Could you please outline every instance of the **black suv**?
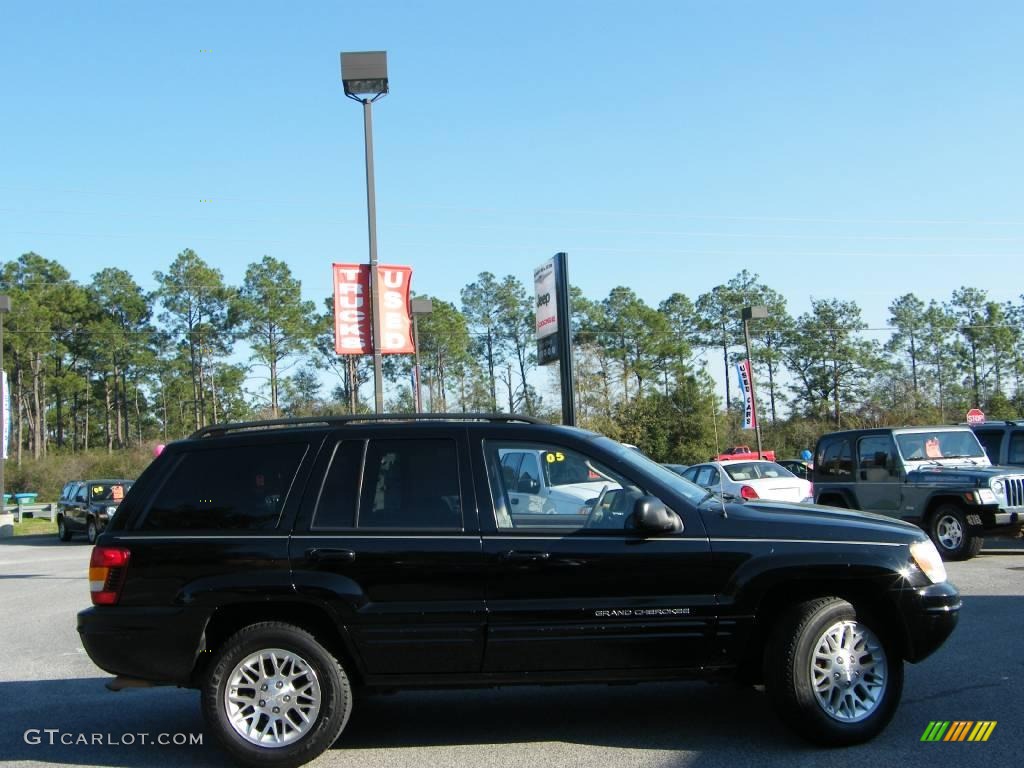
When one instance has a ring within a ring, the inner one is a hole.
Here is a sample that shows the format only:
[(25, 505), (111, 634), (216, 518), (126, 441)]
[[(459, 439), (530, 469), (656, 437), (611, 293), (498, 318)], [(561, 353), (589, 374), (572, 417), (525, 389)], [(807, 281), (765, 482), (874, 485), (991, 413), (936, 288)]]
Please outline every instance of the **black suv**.
[(814, 458), (813, 481), (817, 503), (873, 512), (911, 522), (925, 528), (945, 559), (970, 559), (981, 550), (984, 535), (1018, 536), (1024, 526), (1024, 470), (993, 467), (973, 432), (965, 426), (938, 426), (930, 427), (876, 428), (829, 433), (819, 439)]
[[(938, 648), (955, 627), (961, 602), (932, 543), (915, 526), (852, 512), (826, 511), (795, 504), (726, 501), (615, 441), (583, 430), (546, 425), (519, 416), (328, 418), (217, 426), (170, 445), (142, 474), (93, 552), (90, 568), (93, 607), (78, 614), (78, 630), (90, 658), (117, 677), (113, 689), (149, 683), (198, 687), (209, 728), (235, 758), (250, 765), (296, 766), (318, 755), (337, 739), (352, 712), (353, 694), (406, 688), (633, 681), (736, 676), (747, 682), (763, 681), (778, 714), (804, 737), (827, 746), (860, 742), (875, 736), (892, 717), (902, 693), (904, 661), (919, 662)], [(508, 486), (504, 456), (535, 451), (541, 469), (566, 487), (590, 488), (590, 498), (566, 511)]]
[(999, 421), (997, 422), (985, 422), (971, 427), (977, 436), (992, 464), (1012, 466), (1024, 466), (1024, 422), (1018, 421)]
[(86, 534), (89, 543), (95, 543), (98, 536), (105, 528), (116, 512), (121, 502), (134, 481), (126, 479), (101, 479), (95, 480), (73, 481), (65, 484), (57, 504), (57, 514), (58, 536), (61, 541), (69, 541), (75, 533)]

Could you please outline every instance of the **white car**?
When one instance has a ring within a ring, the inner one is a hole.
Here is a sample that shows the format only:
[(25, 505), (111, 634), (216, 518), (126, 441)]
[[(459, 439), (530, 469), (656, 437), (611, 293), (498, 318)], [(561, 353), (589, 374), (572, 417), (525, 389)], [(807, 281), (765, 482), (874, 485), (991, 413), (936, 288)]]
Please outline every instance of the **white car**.
[(809, 481), (802, 479), (775, 462), (763, 460), (723, 460), (692, 465), (682, 473), (683, 477), (711, 491), (727, 494), (747, 500), (758, 499), (809, 503), (813, 503), (813, 486)]
[(597, 498), (605, 491), (618, 490), (621, 485), (598, 474), (576, 454), (529, 449), (517, 450), (501, 449), (499, 453), (506, 486), (513, 515), (538, 514), (584, 516), (589, 515)]

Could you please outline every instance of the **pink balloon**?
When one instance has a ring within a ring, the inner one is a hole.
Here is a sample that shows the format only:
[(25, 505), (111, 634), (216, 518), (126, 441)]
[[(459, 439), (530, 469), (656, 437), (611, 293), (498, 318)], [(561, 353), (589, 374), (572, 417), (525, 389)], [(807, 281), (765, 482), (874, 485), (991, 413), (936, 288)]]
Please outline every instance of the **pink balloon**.
[(166, 446), (163, 444), (158, 444), (153, 448), (153, 453), (154, 457), (158, 457), (162, 452)]

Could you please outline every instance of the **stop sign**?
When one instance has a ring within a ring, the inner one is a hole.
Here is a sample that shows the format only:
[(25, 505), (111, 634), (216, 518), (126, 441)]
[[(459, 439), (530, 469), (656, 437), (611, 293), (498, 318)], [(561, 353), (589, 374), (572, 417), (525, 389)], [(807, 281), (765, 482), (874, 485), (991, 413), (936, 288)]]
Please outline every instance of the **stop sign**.
[(967, 413), (966, 418), (968, 425), (981, 424), (985, 422), (985, 415), (983, 411), (977, 408), (972, 408)]

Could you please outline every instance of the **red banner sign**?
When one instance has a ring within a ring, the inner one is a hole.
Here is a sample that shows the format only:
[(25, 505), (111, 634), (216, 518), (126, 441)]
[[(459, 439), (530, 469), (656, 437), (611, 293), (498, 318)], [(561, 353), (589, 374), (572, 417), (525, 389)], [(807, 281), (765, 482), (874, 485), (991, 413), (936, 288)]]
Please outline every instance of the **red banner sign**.
[[(337, 354), (373, 354), (370, 291), (370, 267), (365, 264), (337, 264), (333, 264), (335, 330), (335, 346)], [(381, 327), (381, 353), (386, 354), (410, 354), (414, 353), (409, 303), (412, 268), (403, 266), (378, 265), (377, 270), (380, 295)]]

